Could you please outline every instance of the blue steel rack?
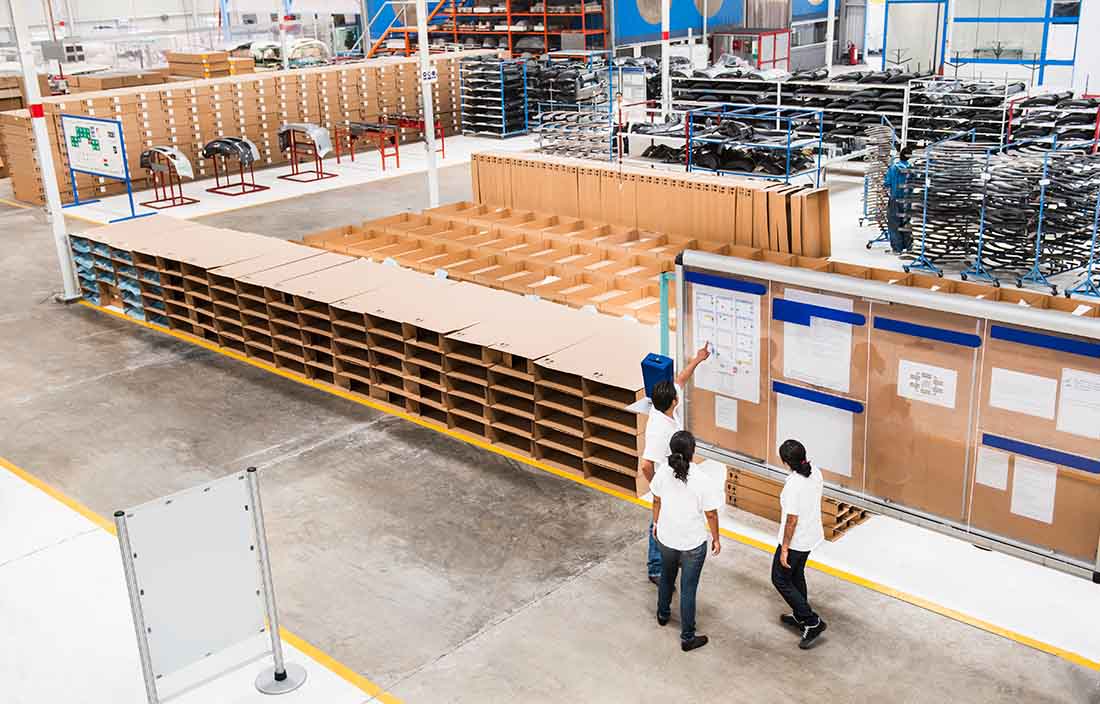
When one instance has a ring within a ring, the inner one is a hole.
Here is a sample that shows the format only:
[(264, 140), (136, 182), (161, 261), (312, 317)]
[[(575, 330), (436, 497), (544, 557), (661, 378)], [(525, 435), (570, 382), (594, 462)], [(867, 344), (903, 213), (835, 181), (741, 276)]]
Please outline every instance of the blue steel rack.
[[(726, 175), (750, 176), (789, 183), (791, 179), (813, 174), (816, 187), (821, 185), (821, 178), (823, 143), (823, 111), (797, 108), (764, 108), (760, 106), (730, 103), (709, 106), (688, 111), (686, 115), (688, 135), (687, 171), (705, 171)], [(772, 149), (785, 151), (785, 169), (783, 174), (773, 174), (704, 168), (693, 163), (694, 145), (708, 143), (750, 149)], [(708, 137), (698, 137), (694, 135), (696, 120), (714, 118), (719, 122), (730, 119), (774, 122), (776, 130), (785, 132), (785, 139), (781, 142), (743, 142), (730, 138)], [(811, 147), (816, 153), (816, 165), (812, 168), (791, 172), (792, 153)], [(794, 138), (798, 130), (795, 122), (809, 119), (817, 119), (818, 134), (816, 138)]]

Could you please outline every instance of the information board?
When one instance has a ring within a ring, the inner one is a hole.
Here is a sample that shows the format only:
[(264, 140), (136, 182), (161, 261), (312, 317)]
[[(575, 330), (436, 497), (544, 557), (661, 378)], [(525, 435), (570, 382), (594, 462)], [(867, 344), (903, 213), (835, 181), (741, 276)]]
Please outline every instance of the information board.
[(124, 180), (128, 178), (128, 173), (124, 149), (121, 123), (115, 120), (78, 116), (62, 115), (62, 126), (70, 168), (74, 171)]

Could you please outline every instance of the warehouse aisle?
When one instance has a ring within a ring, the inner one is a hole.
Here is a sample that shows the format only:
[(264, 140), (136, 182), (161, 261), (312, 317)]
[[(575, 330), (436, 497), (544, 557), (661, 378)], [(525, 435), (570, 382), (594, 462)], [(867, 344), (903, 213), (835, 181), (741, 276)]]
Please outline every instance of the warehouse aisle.
[(407, 701), (638, 701), (727, 699), (730, 691), (753, 692), (752, 701), (777, 702), (840, 695), (888, 701), (939, 702), (965, 691), (967, 702), (1081, 702), (1100, 697), (1095, 672), (816, 572), (809, 577), (830, 627), (823, 646), (805, 654), (777, 623), (779, 602), (767, 581), (768, 555), (732, 542), (707, 568), (701, 592), (700, 623), (715, 642), (688, 657), (678, 651), (674, 631), (658, 628), (651, 617), (653, 588), (642, 576), (647, 511), (421, 428), (81, 307), (63, 308), (43, 302), (57, 285), (51, 243), (41, 218), (32, 211), (0, 211), (10, 245), (0, 255), (0, 397), (7, 399), (0, 453), (103, 514), (253, 464), (262, 467), (277, 589), (286, 627)]

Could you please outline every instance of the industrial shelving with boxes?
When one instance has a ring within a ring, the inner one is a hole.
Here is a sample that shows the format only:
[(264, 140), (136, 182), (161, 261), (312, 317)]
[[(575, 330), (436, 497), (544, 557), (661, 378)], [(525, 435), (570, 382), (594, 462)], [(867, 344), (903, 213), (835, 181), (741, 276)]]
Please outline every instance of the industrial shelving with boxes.
[[(729, 505), (776, 522), (781, 520), (780, 494), (783, 487), (783, 483), (729, 467), (727, 467), (726, 500)], [(871, 516), (870, 512), (850, 504), (823, 497), (821, 503), (821, 516), (826, 540), (835, 541), (844, 535), (849, 529), (866, 521)]]
[(526, 65), (524, 61), (471, 57), (459, 61), (462, 88), (461, 93), (461, 116), (463, 133), (500, 137), (504, 137), (526, 133), (528, 129), (528, 111)]
[[(279, 149), (278, 128), (285, 122), (316, 122), (329, 129), (355, 121), (376, 121), (383, 115), (420, 116), (416, 60), (388, 58), (341, 65), (124, 88), (43, 99), (57, 177), (63, 202), (73, 200), (67, 157), (60, 134), (60, 114), (77, 114), (121, 120), (133, 180), (145, 176), (139, 167), (141, 151), (153, 146), (174, 146), (192, 162), (197, 179), (211, 176), (213, 166), (200, 157), (205, 142), (223, 136), (242, 136), (256, 144), (260, 152), (257, 167), (286, 163), (286, 154)], [(43, 204), (45, 200), (35, 151), (29, 111), (0, 113), (0, 148), (11, 166), (14, 196), (21, 201)], [(458, 130), (457, 97), (457, 63), (466, 53), (432, 56), (440, 77), (433, 89), (439, 123), (445, 133), (452, 134)], [(81, 200), (122, 193), (127, 189), (123, 182), (77, 173), (76, 183)], [(404, 130), (402, 139), (420, 139), (420, 130)]]
[[(538, 459), (621, 490), (633, 490), (638, 458), (639, 421), (626, 422), (625, 405), (643, 394), (640, 361), (656, 342), (655, 327), (591, 314), (470, 283), (432, 277), (408, 269), (371, 262), (256, 235), (214, 228), (156, 215), (155, 221), (134, 221), (97, 228), (72, 239), (74, 254), (109, 252), (123, 262), (132, 260), (141, 291), (138, 302), (146, 311), (162, 305), (166, 313), (153, 321), (180, 333), (218, 345), (292, 375), (308, 379), (482, 439), (512, 452)], [(117, 305), (118, 284), (104, 280), (93, 302)]]
[[(468, 48), (479, 47), (506, 50), (515, 56), (525, 52), (540, 54), (565, 48), (563, 41), (567, 36), (580, 42), (582, 49), (607, 49), (610, 21), (604, 0), (477, 0), (473, 4), (452, 0), (443, 4), (429, 16), (429, 34), (433, 41), (448, 40)], [(416, 36), (414, 31), (405, 31), (406, 53), (415, 51)]]

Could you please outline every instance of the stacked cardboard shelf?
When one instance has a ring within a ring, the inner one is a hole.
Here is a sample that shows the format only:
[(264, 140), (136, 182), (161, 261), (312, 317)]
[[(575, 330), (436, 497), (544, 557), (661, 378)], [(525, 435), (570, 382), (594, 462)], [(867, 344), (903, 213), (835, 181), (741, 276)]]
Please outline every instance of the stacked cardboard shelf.
[[(60, 128), (60, 114), (84, 115), (121, 120), (132, 179), (136, 181), (145, 176), (139, 165), (140, 153), (151, 146), (175, 146), (194, 164), (196, 178), (212, 177), (212, 163), (200, 158), (203, 145), (223, 135), (244, 137), (256, 144), (261, 154), (256, 167), (286, 163), (286, 154), (279, 148), (278, 129), (286, 122), (313, 122), (331, 129), (355, 121), (377, 121), (381, 115), (420, 115), (420, 90), (415, 59), (393, 58), (331, 66), (130, 87), (43, 99), (59, 187), (64, 202), (72, 201), (72, 185)], [(0, 114), (0, 150), (11, 167), (14, 196), (21, 201), (45, 203), (28, 110)], [(433, 89), (437, 118), (448, 135), (460, 130), (458, 61), (467, 54), (453, 53), (432, 57), (440, 76)], [(125, 183), (85, 174), (75, 174), (75, 183), (81, 200), (126, 192)], [(420, 139), (419, 130), (403, 130), (402, 140)]]
[(648, 169), (617, 165), (600, 165), (591, 161), (541, 154), (516, 154), (497, 152), (474, 153), (471, 165), (474, 200), (491, 206), (546, 212), (669, 236), (760, 248), (776, 252), (824, 258), (831, 254), (828, 190), (708, 174), (654, 172)]
[[(89, 301), (122, 307), (127, 314), (212, 343), (284, 371), (420, 417), (621, 490), (633, 490), (644, 420), (624, 409), (644, 393), (639, 361), (656, 346), (656, 328), (629, 321), (592, 314), (464, 281), (437, 278), (408, 269), (246, 233), (218, 229), (161, 216), (107, 226), (70, 237), (75, 258), (91, 257), (81, 276)], [(122, 283), (135, 281), (137, 293)]]
[[(729, 467), (727, 467), (726, 494), (727, 504), (778, 523), (782, 516), (779, 497), (783, 487), (782, 483)], [(871, 516), (870, 512), (850, 504), (823, 497), (821, 505), (821, 516), (826, 540), (833, 541), (839, 539), (848, 529), (865, 521)]]

